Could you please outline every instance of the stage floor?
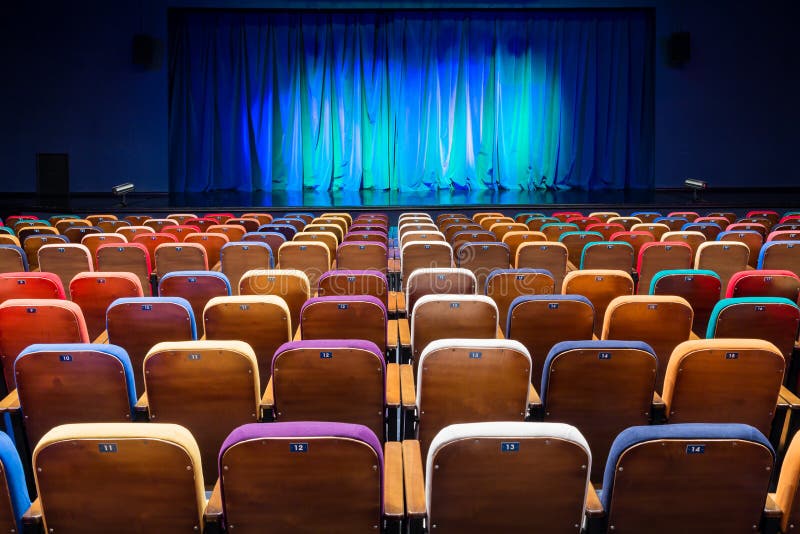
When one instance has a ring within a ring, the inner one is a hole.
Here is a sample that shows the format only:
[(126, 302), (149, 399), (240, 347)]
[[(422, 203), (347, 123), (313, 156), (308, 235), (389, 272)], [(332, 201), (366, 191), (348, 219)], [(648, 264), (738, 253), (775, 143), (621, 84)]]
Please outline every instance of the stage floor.
[(349, 191), (319, 192), (315, 191), (289, 192), (282, 191), (245, 193), (225, 191), (186, 194), (136, 193), (129, 196), (127, 206), (120, 206), (120, 199), (108, 194), (92, 193), (72, 195), (68, 198), (40, 198), (33, 194), (0, 194), (0, 213), (5, 216), (20, 212), (51, 213), (60, 212), (97, 213), (108, 212), (117, 213), (199, 211), (255, 211), (260, 210), (277, 212), (306, 210), (313, 211), (337, 210), (398, 212), (411, 210), (458, 211), (494, 208), (512, 211), (569, 209), (584, 210), (598, 210), (602, 208), (627, 211), (642, 210), (672, 210), (685, 208), (703, 211), (723, 210), (772, 209), (779, 211), (800, 208), (800, 188), (749, 188), (745, 189), (712, 189), (704, 192), (702, 202), (693, 202), (691, 191), (680, 189), (584, 191), (580, 190), (556, 191), (451, 191), (447, 190), (406, 193), (394, 191)]

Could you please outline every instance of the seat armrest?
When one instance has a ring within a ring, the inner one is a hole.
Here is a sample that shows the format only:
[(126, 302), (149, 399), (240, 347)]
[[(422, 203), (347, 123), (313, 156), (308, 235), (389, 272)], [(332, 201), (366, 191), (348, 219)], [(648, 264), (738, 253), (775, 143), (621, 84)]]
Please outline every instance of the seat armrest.
[(209, 270), (217, 272), (221, 272), (221, 262), (218, 262)]
[(107, 330), (104, 330), (94, 341), (93, 339), (93, 343), (98, 344), (108, 344), (109, 342), (109, 338)]
[(211, 527), (218, 531), (221, 530), (223, 512), (220, 483), (219, 478), (214, 487), (203, 514), (204, 525), (206, 530)]
[(780, 389), (779, 398), (780, 403), (782, 399), (788, 405), (789, 409), (794, 410), (800, 409), (800, 398), (792, 392), (789, 389), (782, 385)]
[(401, 348), (410, 348), (411, 346), (410, 326), (409, 321), (406, 317), (402, 319), (398, 319), (397, 324), (398, 322), (399, 342)]
[(529, 384), (528, 403), (527, 409), (528, 409), (527, 419), (533, 421), (539, 421), (542, 419), (543, 409), (543, 403), (533, 384)]
[[(274, 416), (272, 415), (274, 407), (274, 397), (273, 380), (271, 376), (260, 401), (259, 406), (262, 421), (271, 421)], [(269, 417), (266, 416), (270, 413)]]
[(415, 440), (404, 440), (402, 444), (403, 468), (406, 510), (408, 519), (420, 519), (425, 517), (427, 512), (426, 508), (425, 491), (425, 487), (421, 454), (419, 441)]
[(43, 517), (41, 503), (38, 497), (25, 512), (22, 517), (22, 529), (24, 533), (43, 532), (44, 525), (43, 524)]
[(292, 341), (301, 341), (302, 339), (301, 327), (299, 325), (296, 330), (292, 339)]
[(14, 413), (20, 411), (20, 403), (17, 389), (14, 389), (3, 398), (0, 402), (0, 413)]
[(401, 393), (400, 366), (395, 363), (389, 363), (386, 367), (386, 404), (390, 407), (398, 407), (401, 403)]
[(774, 493), (767, 494), (767, 496), (760, 524), (759, 532), (763, 534), (778, 534), (781, 530), (781, 524), (783, 517), (783, 512), (779, 505), (777, 504)]
[(390, 351), (395, 351), (399, 343), (399, 339), (398, 322), (395, 318), (387, 321), (387, 349)]
[(589, 482), (587, 489), (585, 508), (586, 528), (585, 533), (592, 534), (603, 532), (605, 526), (606, 514), (601, 503), (594, 487)]
[(396, 304), (398, 316), (406, 316), (406, 302), (405, 293), (401, 291), (396, 292)]
[(405, 409), (416, 409), (416, 394), (414, 381), (413, 368), (410, 364), (399, 364), (400, 390), (400, 394), (402, 406)]
[(697, 340), (702, 339), (702, 338), (698, 336), (695, 332), (691, 331), (690, 330), (689, 336), (689, 340)]
[(134, 406), (134, 417), (135, 421), (149, 421), (149, 406), (147, 392), (145, 392), (139, 398)]
[(666, 404), (659, 394), (656, 392), (654, 392), (651, 407), (651, 420), (653, 424), (661, 424), (665, 422), (667, 418), (666, 409), (667, 409)]
[(496, 329), (496, 339), (505, 339), (505, 335), (501, 326), (500, 327), (499, 323)]
[(403, 461), (402, 444), (399, 442), (386, 442), (384, 448), (384, 514), (386, 518), (400, 519), (403, 516), (405, 507), (403, 491), (404, 487), (403, 474)]

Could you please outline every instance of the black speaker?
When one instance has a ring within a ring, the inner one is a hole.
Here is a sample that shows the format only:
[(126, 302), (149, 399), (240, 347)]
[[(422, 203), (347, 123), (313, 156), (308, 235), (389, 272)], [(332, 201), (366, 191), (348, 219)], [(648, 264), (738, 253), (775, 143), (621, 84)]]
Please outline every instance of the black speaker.
[(144, 34), (138, 34), (133, 36), (132, 45), (132, 61), (134, 65), (141, 67), (147, 70), (156, 70), (160, 68), (162, 63), (163, 47), (161, 41), (150, 35)]
[(674, 67), (680, 67), (688, 63), (691, 58), (691, 36), (689, 32), (675, 32), (670, 35), (667, 42), (667, 48), (669, 64)]
[(54, 206), (69, 206), (69, 158), (67, 153), (36, 153), (37, 193), (41, 204)]

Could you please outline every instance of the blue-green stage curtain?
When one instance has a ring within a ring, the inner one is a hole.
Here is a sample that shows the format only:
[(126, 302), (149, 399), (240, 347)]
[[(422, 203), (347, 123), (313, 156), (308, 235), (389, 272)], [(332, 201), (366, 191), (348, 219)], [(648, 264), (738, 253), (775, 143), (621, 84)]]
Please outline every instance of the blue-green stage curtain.
[(222, 189), (243, 191), (396, 189), (403, 192), (439, 189), (650, 188), (653, 184), (654, 131), (653, 116), (653, 28), (651, 12), (644, 10), (572, 11), (431, 11), (348, 12), (176, 11), (171, 18), (169, 64), (169, 142), (171, 191), (196, 192)]

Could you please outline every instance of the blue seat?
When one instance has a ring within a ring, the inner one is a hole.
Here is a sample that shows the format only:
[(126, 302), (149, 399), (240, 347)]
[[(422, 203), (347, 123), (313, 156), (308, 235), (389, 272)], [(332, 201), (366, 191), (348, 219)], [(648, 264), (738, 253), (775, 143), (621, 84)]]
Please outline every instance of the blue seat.
[(608, 531), (661, 533), (690, 532), (750, 532), (757, 528), (761, 519), (775, 462), (775, 451), (762, 433), (747, 424), (682, 424), (632, 427), (621, 432), (612, 445), (606, 464), (600, 498), (608, 519)]
[(562, 341), (551, 348), (544, 363), (540, 393), (543, 405), (542, 412), (544, 421), (566, 423), (578, 427), (591, 446), (593, 461), (591, 478), (595, 482), (601, 482), (606, 457), (614, 439), (621, 431), (631, 426), (648, 425), (655, 386), (655, 378), (659, 362), (654, 350), (646, 343), (635, 341), (588, 341)]
[(0, 492), (4, 492), (7, 497), (0, 499), (0, 529), (4, 532), (22, 532), (22, 515), (27, 511), (31, 504), (22, 463), (14, 444), (10, 437), (4, 433), (0, 433), (0, 462), (2, 466), (2, 473), (0, 473)]

